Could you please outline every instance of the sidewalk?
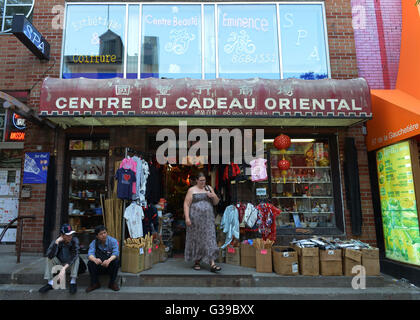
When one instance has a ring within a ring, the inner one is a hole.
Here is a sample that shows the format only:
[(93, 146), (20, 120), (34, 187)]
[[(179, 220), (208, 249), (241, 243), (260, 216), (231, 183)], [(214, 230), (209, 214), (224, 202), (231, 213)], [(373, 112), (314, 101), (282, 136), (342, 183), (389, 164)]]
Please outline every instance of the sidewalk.
[(46, 283), (43, 277), (45, 265), (45, 258), (40, 254), (22, 254), (20, 264), (16, 264), (16, 257), (13, 246), (0, 245), (0, 300), (109, 300), (192, 300), (215, 299), (226, 300), (277, 300), (284, 299), (303, 300), (307, 299), (336, 300), (349, 299), (366, 300), (370, 299), (383, 300), (420, 300), (420, 289), (406, 282), (384, 275), (366, 278), (366, 289), (356, 290), (352, 288), (352, 277), (336, 276), (327, 277), (323, 276), (281, 276), (274, 273), (257, 273), (255, 269), (225, 264), (220, 264), (223, 270), (219, 275), (210, 272), (208, 266), (203, 266), (202, 270), (196, 271), (192, 269), (192, 264), (186, 262), (182, 259), (169, 259), (165, 262), (153, 265), (152, 269), (136, 274), (132, 274), (119, 272), (120, 291), (114, 292), (107, 288), (107, 276), (101, 278), (102, 287), (88, 294), (84, 292), (89, 283), (89, 274), (85, 273), (78, 278), (78, 293), (71, 296), (67, 290), (58, 290), (42, 295), (38, 293), (38, 289)]

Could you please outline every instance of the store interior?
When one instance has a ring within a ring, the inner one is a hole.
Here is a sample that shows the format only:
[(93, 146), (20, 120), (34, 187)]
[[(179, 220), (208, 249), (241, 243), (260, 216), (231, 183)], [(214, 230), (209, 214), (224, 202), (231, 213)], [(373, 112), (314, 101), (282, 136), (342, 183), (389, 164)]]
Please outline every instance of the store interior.
[[(194, 181), (191, 178), (202, 172), (206, 175), (207, 183), (212, 186), (221, 201), (215, 208), (218, 243), (224, 243), (223, 233), (220, 229), (220, 221), (228, 205), (269, 203), (282, 211), (275, 218), (275, 225), (282, 230), (289, 232), (299, 229), (325, 230), (336, 226), (335, 194), (337, 191), (333, 184), (333, 170), (330, 159), (330, 137), (312, 138), (292, 137), (291, 144), (287, 150), (277, 150), (272, 143), (277, 134), (273, 132), (264, 138), (264, 155), (267, 177), (261, 181), (253, 181), (249, 165), (203, 163), (205, 159), (199, 154), (193, 157), (187, 157), (182, 164), (158, 164), (156, 160), (157, 143), (148, 143), (147, 148), (140, 150), (129, 147), (110, 148), (109, 140), (105, 137), (76, 139), (72, 137), (68, 139), (67, 165), (69, 169), (67, 199), (66, 205), (68, 221), (78, 233), (82, 252), (87, 250), (88, 243), (95, 238), (93, 232), (95, 226), (104, 223), (110, 229), (110, 234), (122, 241), (131, 236), (122, 218), (124, 211), (132, 201), (118, 199), (115, 175), (123, 159), (137, 156), (147, 162), (149, 167), (149, 175), (146, 185), (146, 208), (142, 202), (144, 213), (151, 206), (157, 209), (143, 220), (143, 231), (149, 230), (162, 236), (162, 216), (170, 219), (170, 230), (167, 234), (171, 241), (171, 253), (176, 256), (182, 255), (185, 244), (185, 224), (183, 210), (184, 197)], [(260, 237), (257, 226), (248, 226), (241, 224), (241, 240)], [(288, 160), (289, 166), (286, 171), (280, 168), (280, 161)], [(110, 153), (115, 161), (110, 163)], [(232, 137), (231, 146), (235, 143)], [(147, 222), (150, 228), (144, 226)]]

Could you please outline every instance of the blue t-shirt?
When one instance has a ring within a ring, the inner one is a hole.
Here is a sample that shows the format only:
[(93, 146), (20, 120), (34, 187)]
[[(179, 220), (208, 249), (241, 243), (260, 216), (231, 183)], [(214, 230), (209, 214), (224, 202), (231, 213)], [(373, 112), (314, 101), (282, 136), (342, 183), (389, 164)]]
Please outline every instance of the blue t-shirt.
[(129, 169), (119, 168), (116, 173), (115, 178), (116, 178), (118, 183), (117, 186), (117, 197), (120, 199), (132, 200), (132, 183), (136, 181), (136, 177), (135, 173), (131, 170)]

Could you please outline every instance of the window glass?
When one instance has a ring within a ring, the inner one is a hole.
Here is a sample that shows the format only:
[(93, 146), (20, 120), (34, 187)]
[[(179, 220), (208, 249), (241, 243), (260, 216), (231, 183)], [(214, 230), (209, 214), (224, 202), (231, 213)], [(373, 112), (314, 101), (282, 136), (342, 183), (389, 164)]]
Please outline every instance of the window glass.
[(141, 78), (153, 77), (160, 78), (181, 78), (188, 77), (201, 79), (201, 5), (143, 5), (142, 22), (142, 46), (141, 69)]
[(326, 51), (324, 26), (323, 15), (323, 10), (321, 5), (314, 4), (306, 5), (298, 4), (296, 5), (280, 5), (280, 16), (282, 55), (283, 77), (288, 78), (315, 79), (328, 78), (327, 56)]
[(14, 14), (24, 14), (29, 21), (32, 21), (32, 16), (34, 4), (34, 0), (0, 0), (0, 33), (4, 33), (11, 32), (12, 22), (12, 18)]
[(216, 40), (215, 31), (215, 5), (204, 5), (204, 24), (205, 28), (204, 33), (205, 41), (204, 39), (205, 57), (205, 79), (216, 79), (216, 49), (215, 38)]
[(66, 31), (65, 47), (64, 48), (63, 78), (76, 78), (81, 77), (98, 79), (119, 77), (123, 77), (124, 67), (125, 16), (126, 12), (126, 5), (70, 5), (67, 10)]
[(275, 5), (218, 5), (218, 43), (219, 65), (219, 77), (224, 78), (246, 78), (257, 77), (275, 79), (280, 77), (279, 72), (279, 52)]
[(129, 5), (128, 21), (128, 25), (127, 56), (127, 78), (133, 79), (137, 79), (139, 59), (139, 42), (140, 38), (139, 31), (140, 26), (139, 17), (139, 5)]
[[(280, 208), (283, 212), (277, 218), (277, 226), (285, 228), (295, 227), (296, 228), (336, 227), (334, 200), (334, 196), (328, 139), (291, 139), (292, 143), (285, 153), (275, 148), (272, 143), (267, 143), (266, 148), (270, 150), (271, 184), (272, 200), (273, 204)], [(280, 160), (286, 160), (289, 168), (284, 170), (284, 163)], [(261, 186), (267, 185), (262, 183)]]

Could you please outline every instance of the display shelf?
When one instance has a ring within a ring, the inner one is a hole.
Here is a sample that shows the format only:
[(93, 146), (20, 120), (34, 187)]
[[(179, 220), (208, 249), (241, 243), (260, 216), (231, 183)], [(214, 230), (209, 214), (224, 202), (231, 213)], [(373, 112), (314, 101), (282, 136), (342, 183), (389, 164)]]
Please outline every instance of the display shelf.
[(331, 184), (331, 182), (316, 182), (318, 181), (310, 182), (303, 182), (305, 181), (300, 182), (292, 181), (294, 182), (290, 181), (287, 181), (284, 183), (285, 182), (275, 181), (270, 182), (273, 184), (320, 184), (322, 183), (327, 184)]
[(100, 215), (98, 214), (99, 215), (93, 214), (88, 215), (82, 214), (84, 215), (69, 214), (69, 217), (103, 217), (103, 216), (101, 213)]
[(302, 212), (304, 211), (298, 212), (300, 211), (296, 212), (286, 211), (282, 211), (281, 214), (291, 213), (292, 214), (311, 214), (315, 215), (328, 214), (335, 213), (333, 212)]
[(298, 196), (293, 196), (289, 197), (285, 196), (272, 196), (273, 199), (309, 199), (307, 200), (314, 199), (332, 199), (335, 197), (331, 196), (312, 196), (308, 197)]
[[(330, 166), (290, 166), (289, 169), (330, 169)], [(271, 169), (279, 169), (279, 167), (277, 166), (271, 166)]]

